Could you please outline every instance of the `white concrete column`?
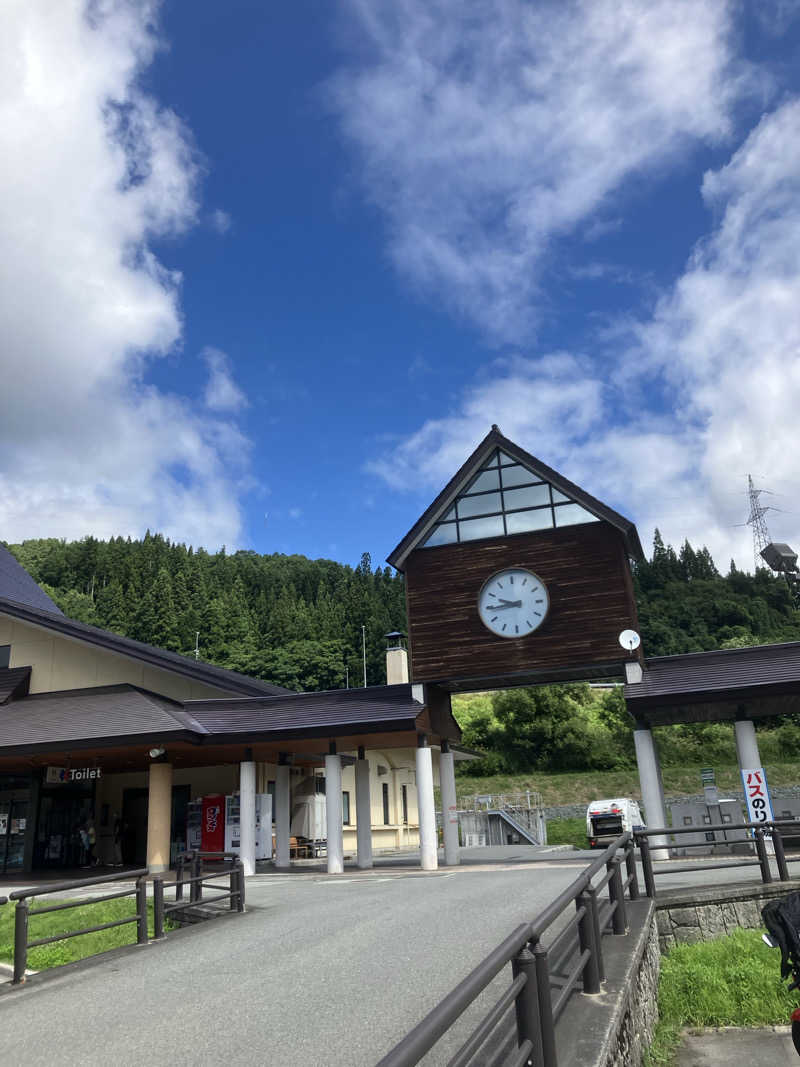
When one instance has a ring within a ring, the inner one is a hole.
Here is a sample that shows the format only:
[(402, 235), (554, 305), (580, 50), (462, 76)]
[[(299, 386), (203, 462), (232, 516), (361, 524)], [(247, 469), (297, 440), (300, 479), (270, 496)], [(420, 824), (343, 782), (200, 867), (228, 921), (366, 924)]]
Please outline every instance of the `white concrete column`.
[(240, 766), (240, 856), (245, 876), (255, 874), (255, 858), (256, 850), (255, 833), (256, 811), (256, 767), (254, 761), (243, 761)]
[(279, 762), (276, 773), (274, 800), (275, 806), (274, 818), (276, 830), (275, 866), (279, 868), (290, 868), (290, 766)]
[(440, 758), (440, 788), (442, 808), (444, 855), (444, 865), (449, 866), (460, 864), (456, 788), (454, 770), (454, 757), (447, 741), (442, 739)]
[(362, 869), (367, 869), (373, 867), (372, 849), (370, 774), (370, 763), (363, 756), (363, 749), (359, 749), (359, 757), (355, 765), (355, 784), (357, 836), (357, 866)]
[(147, 839), (147, 866), (151, 874), (169, 870), (170, 856), (172, 799), (172, 765), (164, 762), (155, 762), (150, 765), (149, 781)]
[[(658, 828), (667, 826), (665, 806), (658, 756), (652, 732), (649, 728), (639, 728), (634, 730), (634, 739), (643, 805), (645, 809), (646, 824), (648, 828)], [(653, 860), (660, 861), (669, 859), (666, 835), (648, 838)]]
[(438, 866), (438, 847), (436, 829), (431, 749), (427, 745), (427, 738), (420, 737), (416, 755), (416, 769), (421, 867), (425, 870), (436, 870)]
[(755, 727), (752, 721), (743, 719), (734, 722), (737, 756), (740, 769), (754, 769), (762, 766), (757, 741)]
[(342, 773), (340, 756), (333, 752), (325, 756), (327, 851), (327, 873), (338, 874), (343, 872)]

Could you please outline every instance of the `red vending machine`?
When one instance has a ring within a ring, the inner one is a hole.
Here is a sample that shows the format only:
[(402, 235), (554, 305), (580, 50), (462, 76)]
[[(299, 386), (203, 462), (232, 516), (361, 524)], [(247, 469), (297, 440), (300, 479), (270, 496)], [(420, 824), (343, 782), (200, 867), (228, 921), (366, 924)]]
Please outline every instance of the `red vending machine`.
[(223, 852), (225, 845), (225, 795), (210, 795), (202, 798), (201, 850), (208, 852)]

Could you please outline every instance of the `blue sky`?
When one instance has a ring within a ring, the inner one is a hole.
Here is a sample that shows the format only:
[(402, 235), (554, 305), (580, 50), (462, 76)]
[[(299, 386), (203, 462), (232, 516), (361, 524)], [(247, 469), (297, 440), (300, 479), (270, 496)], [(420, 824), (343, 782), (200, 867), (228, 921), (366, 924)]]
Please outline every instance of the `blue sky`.
[(380, 563), (493, 422), (524, 447), (636, 521), (647, 546), (656, 523), (668, 539), (707, 543), (721, 565), (753, 563), (744, 488), (748, 472), (773, 492), (770, 531), (797, 546), (800, 478), (794, 457), (800, 380), (800, 74), (800, 7), (789, 0), (541, 3), (426, 0), (195, 4), (63, 0), (56, 15), (46, 0), (13, 0), (2, 12), (0, 152), (13, 163), (0, 178), (2, 361), (16, 386), (0, 397), (0, 538), (139, 534), (148, 526), (190, 543), (326, 556), (355, 564), (364, 550)]

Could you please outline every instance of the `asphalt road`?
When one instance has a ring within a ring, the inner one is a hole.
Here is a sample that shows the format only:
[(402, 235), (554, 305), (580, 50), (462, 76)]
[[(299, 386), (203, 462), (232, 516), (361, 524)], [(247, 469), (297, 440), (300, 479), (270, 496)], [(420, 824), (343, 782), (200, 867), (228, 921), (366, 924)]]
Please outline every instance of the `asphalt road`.
[[(581, 865), (554, 859), (506, 870), (461, 869), (456, 873), (409, 874), (388, 869), (367, 875), (258, 876), (248, 880), (248, 912), (171, 934), (165, 942), (65, 972), (0, 997), (0, 1059), (11, 1066), (61, 1063), (123, 1067), (153, 1060), (173, 1064), (371, 1065), (519, 923), (531, 919), (579, 872)], [(442, 1062), (442, 1052), (429, 1062)]]

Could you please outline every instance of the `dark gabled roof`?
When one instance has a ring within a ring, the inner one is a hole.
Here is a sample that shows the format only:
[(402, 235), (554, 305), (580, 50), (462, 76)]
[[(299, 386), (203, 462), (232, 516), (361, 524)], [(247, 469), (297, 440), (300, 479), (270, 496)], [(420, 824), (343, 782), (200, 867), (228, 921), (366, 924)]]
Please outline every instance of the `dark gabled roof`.
[(201, 700), (187, 701), (184, 708), (216, 739), (223, 735), (278, 733), (282, 735), (306, 732), (323, 736), (337, 732), (354, 732), (359, 727), (375, 728), (382, 725), (388, 730), (413, 729), (417, 718), (424, 710), (421, 704), (413, 699), (411, 684), (286, 695), (270, 698)]
[(0, 598), (14, 601), (32, 608), (45, 611), (59, 615), (63, 614), (56, 604), (40, 587), (4, 545), (0, 544)]
[(0, 669), (0, 705), (6, 704), (11, 700), (27, 695), (32, 669), (29, 665), (20, 667)]
[(58, 633), (146, 663), (152, 666), (176, 673), (195, 681), (233, 693), (245, 695), (278, 695), (290, 692), (282, 687), (152, 646), (70, 619), (61, 613), (38, 609), (4, 598), (0, 598), (0, 612)]
[(647, 659), (642, 682), (624, 686), (624, 693), (628, 708), (635, 717), (656, 709), (685, 708), (702, 704), (712, 705), (746, 703), (800, 692), (800, 641)]
[(473, 475), (479, 471), (494, 449), (499, 448), (513, 458), (600, 519), (616, 527), (623, 535), (629, 555), (641, 561), (644, 557), (635, 524), (595, 498), (504, 436), (495, 425), (491, 430), (416, 523), (386, 559), (389, 564), (402, 571), (404, 561), (433, 525), (438, 517), (446, 511)]
[(121, 740), (132, 742), (141, 734), (143, 743), (154, 737), (199, 738), (207, 733), (178, 703), (130, 685), (116, 685), (33, 695), (10, 703), (0, 710), (0, 750), (37, 745), (50, 746), (73, 742)]

